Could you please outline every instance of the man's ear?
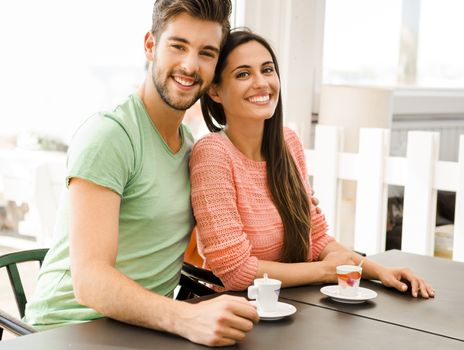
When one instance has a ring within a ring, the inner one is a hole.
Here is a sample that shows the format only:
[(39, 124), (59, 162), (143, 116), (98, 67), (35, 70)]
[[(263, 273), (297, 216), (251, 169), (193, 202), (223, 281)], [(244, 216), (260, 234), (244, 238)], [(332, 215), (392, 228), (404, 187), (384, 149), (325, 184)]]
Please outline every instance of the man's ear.
[(222, 103), (221, 97), (219, 96), (218, 89), (217, 85), (213, 84), (212, 84), (208, 90), (208, 94), (213, 101), (217, 103)]
[(145, 54), (147, 61), (151, 62), (154, 60), (155, 48), (155, 38), (151, 32), (147, 32), (145, 35), (144, 42), (144, 46)]

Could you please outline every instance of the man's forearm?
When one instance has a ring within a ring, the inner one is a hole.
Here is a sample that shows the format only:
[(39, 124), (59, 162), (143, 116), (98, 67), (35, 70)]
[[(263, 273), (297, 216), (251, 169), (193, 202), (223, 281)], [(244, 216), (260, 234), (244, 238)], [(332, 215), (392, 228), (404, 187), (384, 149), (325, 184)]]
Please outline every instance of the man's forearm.
[(76, 274), (83, 277), (73, 278), (74, 288), (78, 302), (93, 309), (106, 316), (120, 321), (145, 327), (170, 332), (177, 333), (176, 324), (183, 303), (171, 299), (154, 293), (144, 288), (111, 266), (106, 266), (102, 264), (95, 264), (90, 267), (82, 269)]

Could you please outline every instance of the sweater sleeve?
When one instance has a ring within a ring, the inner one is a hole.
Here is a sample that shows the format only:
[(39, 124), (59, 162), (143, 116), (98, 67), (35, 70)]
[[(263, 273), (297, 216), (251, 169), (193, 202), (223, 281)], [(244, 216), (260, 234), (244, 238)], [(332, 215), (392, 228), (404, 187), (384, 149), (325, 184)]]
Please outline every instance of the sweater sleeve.
[(251, 244), (246, 234), (243, 230), (243, 226), (237, 206), (235, 183), (233, 173), (232, 160), (222, 142), (210, 136), (201, 140), (194, 146), (190, 162), (192, 194), (192, 204), (195, 217), (197, 221), (199, 249), (204, 257), (207, 267), (211, 269), (214, 274), (220, 278), (227, 290), (243, 290), (252, 284), (257, 272), (258, 264), (258, 259), (251, 255)]
[[(335, 239), (327, 234), (328, 226), (324, 214), (318, 214), (314, 205), (310, 201), (311, 223), (311, 229), (310, 234), (311, 248), (308, 255), (308, 260), (313, 261), (318, 260), (319, 255), (329, 242), (333, 241)], [(312, 195), (312, 191), (309, 183), (303, 146), (295, 132), (285, 127), (285, 135), (286, 143), (294, 159), (301, 176), (308, 195), (308, 199), (311, 200)]]

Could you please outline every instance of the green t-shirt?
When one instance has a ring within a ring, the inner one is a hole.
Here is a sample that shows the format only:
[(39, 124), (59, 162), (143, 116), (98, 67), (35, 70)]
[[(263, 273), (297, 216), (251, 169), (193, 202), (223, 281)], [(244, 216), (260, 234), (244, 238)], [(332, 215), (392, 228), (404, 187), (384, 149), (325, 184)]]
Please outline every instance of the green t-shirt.
[[(68, 154), (67, 169), (67, 181), (73, 177), (79, 177), (113, 190), (121, 197), (119, 221), (119, 236), (116, 268), (127, 276), (146, 288), (161, 295), (171, 295), (179, 280), (183, 257), (193, 225), (193, 218), (190, 200), (190, 185), (188, 164), (193, 138), (185, 126), (181, 125), (182, 147), (176, 154), (172, 152), (159, 134), (147, 113), (139, 96), (134, 94), (112, 112), (96, 114), (87, 120), (74, 135)], [(58, 211), (53, 244), (43, 264), (34, 297), (27, 303), (25, 321), (39, 329), (94, 319), (103, 316), (94, 310), (77, 303), (74, 295), (70, 271), (69, 244), (69, 201), (67, 190)]]

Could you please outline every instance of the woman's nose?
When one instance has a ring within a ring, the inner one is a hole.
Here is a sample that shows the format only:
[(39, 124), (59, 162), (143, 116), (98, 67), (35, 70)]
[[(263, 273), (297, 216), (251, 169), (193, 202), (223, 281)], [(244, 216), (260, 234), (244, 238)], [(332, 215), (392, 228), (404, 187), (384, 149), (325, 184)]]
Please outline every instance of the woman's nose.
[(255, 87), (260, 87), (265, 86), (267, 85), (267, 81), (265, 77), (261, 74), (256, 74), (254, 78), (254, 82), (253, 82)]

